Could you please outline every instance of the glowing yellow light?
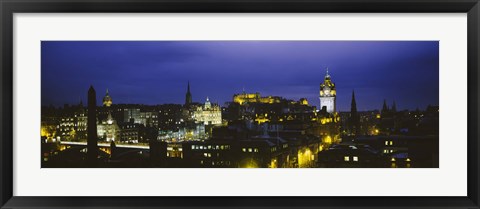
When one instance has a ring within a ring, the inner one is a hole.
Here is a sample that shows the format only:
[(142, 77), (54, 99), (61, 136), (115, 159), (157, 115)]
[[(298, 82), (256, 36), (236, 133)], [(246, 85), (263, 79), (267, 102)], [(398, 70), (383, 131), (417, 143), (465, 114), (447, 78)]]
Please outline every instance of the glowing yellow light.
[(408, 158), (405, 160), (408, 162), (412, 161)]
[(391, 160), (393, 162), (397, 161), (395, 159), (395, 158), (392, 157)]
[(332, 144), (333, 141), (331, 136), (328, 135), (324, 137), (322, 141), (324, 142), (322, 143), (331, 144)]

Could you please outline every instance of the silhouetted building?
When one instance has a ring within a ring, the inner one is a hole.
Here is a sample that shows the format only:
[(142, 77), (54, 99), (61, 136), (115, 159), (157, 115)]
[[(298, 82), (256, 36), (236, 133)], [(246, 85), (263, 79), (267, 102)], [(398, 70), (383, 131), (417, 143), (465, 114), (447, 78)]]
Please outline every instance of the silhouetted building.
[(185, 106), (187, 106), (191, 104), (192, 102), (192, 96), (190, 90), (190, 84), (188, 81), (187, 92), (185, 98)]
[(354, 91), (352, 91), (352, 95), (351, 108), (349, 121), (350, 131), (351, 134), (358, 135), (360, 131), (360, 125), (359, 116), (357, 110), (356, 104), (355, 95)]
[(95, 90), (92, 85), (90, 88), (88, 92), (88, 117), (87, 128), (88, 132), (87, 147), (87, 153), (88, 151), (87, 158), (88, 164), (93, 167), (95, 167), (97, 162), (98, 153), (97, 140), (97, 133), (96, 112), (96, 94)]

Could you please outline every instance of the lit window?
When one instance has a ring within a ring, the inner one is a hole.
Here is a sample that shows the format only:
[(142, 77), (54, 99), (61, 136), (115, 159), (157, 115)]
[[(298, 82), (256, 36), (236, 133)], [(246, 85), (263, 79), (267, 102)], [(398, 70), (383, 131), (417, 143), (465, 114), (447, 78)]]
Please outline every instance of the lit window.
[(242, 151), (245, 152), (246, 152), (246, 148), (242, 148)]
[(258, 152), (259, 151), (257, 147), (256, 149), (255, 147), (254, 152)]
[(350, 161), (350, 157), (348, 156), (344, 156), (344, 161)]
[(393, 141), (390, 141), (390, 145), (393, 145)]
[(248, 152), (252, 152), (252, 148), (248, 148)]
[(353, 156), (353, 161), (358, 161), (358, 157), (357, 156)]
[(388, 145), (388, 141), (385, 141), (385, 145)]

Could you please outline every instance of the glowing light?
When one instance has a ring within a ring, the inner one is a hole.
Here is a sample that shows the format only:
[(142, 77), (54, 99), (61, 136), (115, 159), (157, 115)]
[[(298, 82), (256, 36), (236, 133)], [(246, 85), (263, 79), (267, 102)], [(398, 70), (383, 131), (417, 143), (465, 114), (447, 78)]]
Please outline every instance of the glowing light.
[(331, 144), (332, 144), (333, 141), (331, 136), (327, 135), (328, 136), (324, 136), (322, 141), (324, 142), (322, 143)]

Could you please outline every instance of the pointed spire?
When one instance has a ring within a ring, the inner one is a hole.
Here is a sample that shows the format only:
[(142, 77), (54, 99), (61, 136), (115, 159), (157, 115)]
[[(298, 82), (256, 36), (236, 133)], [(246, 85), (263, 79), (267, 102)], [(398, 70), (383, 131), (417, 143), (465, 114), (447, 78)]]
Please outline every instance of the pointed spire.
[(388, 108), (387, 103), (385, 98), (384, 100), (382, 109), (382, 113), (384, 113), (388, 111)]
[(351, 107), (351, 111), (352, 113), (356, 113), (357, 111), (355, 96), (354, 90), (352, 90), (352, 94)]
[(187, 91), (185, 99), (185, 105), (190, 105), (192, 102), (192, 96), (190, 90), (190, 82), (188, 81), (187, 87)]
[(107, 87), (106, 91), (106, 95), (109, 95), (109, 91)]
[(354, 105), (356, 110), (356, 103), (354, 90), (352, 90), (352, 103), (351, 101), (352, 108)]
[(359, 131), (359, 118), (358, 116), (356, 103), (354, 90), (352, 90), (352, 94), (351, 109), (349, 122), (350, 132), (353, 134), (358, 135)]
[(396, 104), (394, 99), (391, 110), (394, 112), (398, 111), (396, 109)]
[(209, 102), (209, 97), (207, 95), (206, 101)]

